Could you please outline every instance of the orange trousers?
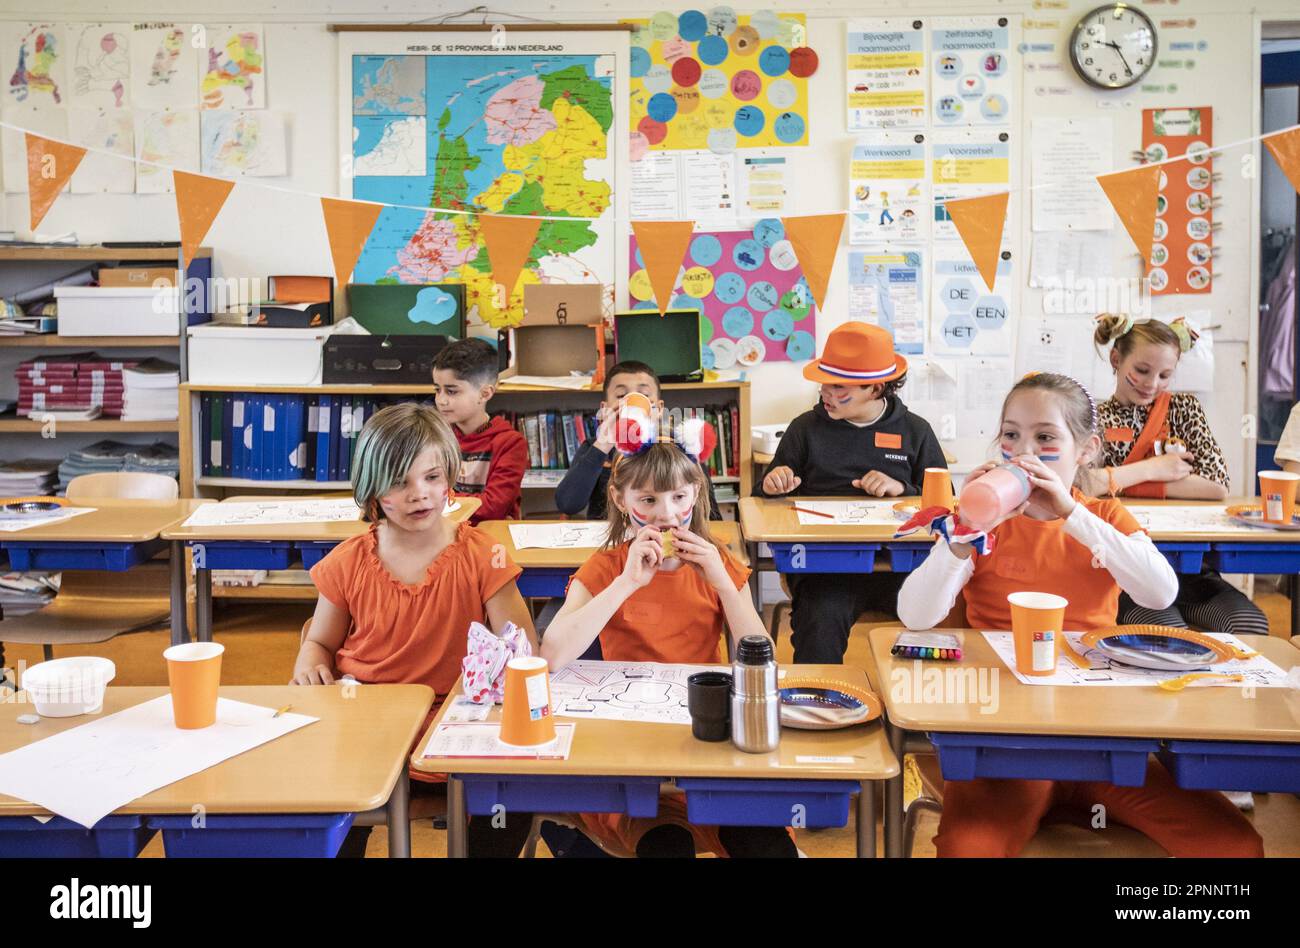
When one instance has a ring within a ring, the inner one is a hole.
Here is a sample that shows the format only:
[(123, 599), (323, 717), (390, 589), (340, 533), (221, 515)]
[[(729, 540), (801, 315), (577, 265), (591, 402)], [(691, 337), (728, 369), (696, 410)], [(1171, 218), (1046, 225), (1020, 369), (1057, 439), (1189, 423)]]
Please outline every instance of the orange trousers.
[(1248, 820), (1220, 792), (1179, 789), (1169, 772), (1157, 761), (1151, 759), (1143, 787), (1119, 787), (1106, 782), (1067, 782), (1040, 780), (984, 779), (945, 782), (943, 810), (935, 843), (938, 857), (1014, 857), (1020, 854), (1049, 812), (1060, 807), (1087, 820), (1098, 803), (1104, 807), (1106, 823), (1121, 823), (1148, 836), (1175, 857), (1264, 857), (1262, 839)]

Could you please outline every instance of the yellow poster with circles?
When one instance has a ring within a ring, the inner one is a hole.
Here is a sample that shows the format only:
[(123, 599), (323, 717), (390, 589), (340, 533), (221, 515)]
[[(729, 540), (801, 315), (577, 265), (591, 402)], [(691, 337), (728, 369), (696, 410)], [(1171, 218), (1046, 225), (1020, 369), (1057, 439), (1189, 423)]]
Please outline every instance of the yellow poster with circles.
[(807, 79), (818, 69), (817, 53), (807, 46), (807, 28), (804, 15), (764, 11), (742, 17), (729, 7), (714, 7), (708, 11), (658, 12), (647, 20), (631, 20), (630, 92), (631, 158), (637, 160), (649, 151), (710, 149), (723, 154), (737, 149), (807, 145), (809, 132)]

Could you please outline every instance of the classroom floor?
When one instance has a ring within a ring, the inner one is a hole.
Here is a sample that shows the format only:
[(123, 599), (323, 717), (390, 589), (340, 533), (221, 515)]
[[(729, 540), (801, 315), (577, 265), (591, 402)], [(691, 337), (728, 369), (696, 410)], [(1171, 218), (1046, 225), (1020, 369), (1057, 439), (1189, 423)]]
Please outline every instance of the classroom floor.
[[(228, 684), (283, 684), (288, 680), (297, 648), (301, 626), (312, 610), (309, 603), (256, 604), (226, 604), (216, 613), (215, 636), (227, 646), (223, 661), (223, 681)], [(112, 659), (117, 667), (116, 685), (166, 685), (166, 670), (160, 654), (169, 643), (168, 631), (161, 628), (123, 636), (102, 645), (79, 647), (78, 653), (103, 655)], [(1300, 800), (1289, 794), (1257, 795), (1255, 811), (1248, 815), (1264, 838), (1268, 856), (1300, 856)], [(797, 839), (800, 849), (810, 857), (852, 857), (855, 851), (855, 831), (852, 821), (845, 828), (799, 832)], [(418, 857), (442, 857), (446, 849), (446, 834), (426, 819), (412, 825), (412, 853)], [(1273, 634), (1287, 637), (1291, 635), (1289, 603), (1284, 595), (1266, 589), (1256, 593), (1256, 601), (1268, 616)], [(925, 814), (918, 825), (914, 856), (933, 857), (932, 837), (937, 827), (937, 817)], [(6, 665), (41, 662), (40, 646), (5, 645)], [(845, 662), (866, 666), (870, 650), (865, 637), (854, 633)], [(386, 832), (380, 827), (371, 834), (367, 857), (386, 856)], [(788, 619), (780, 631), (778, 662), (791, 662)], [(141, 855), (159, 857), (163, 855), (161, 837), (156, 837)], [(537, 849), (541, 856), (549, 855), (544, 843)], [(883, 841), (878, 838), (878, 852), (883, 852)], [(770, 620), (770, 606), (763, 617)]]

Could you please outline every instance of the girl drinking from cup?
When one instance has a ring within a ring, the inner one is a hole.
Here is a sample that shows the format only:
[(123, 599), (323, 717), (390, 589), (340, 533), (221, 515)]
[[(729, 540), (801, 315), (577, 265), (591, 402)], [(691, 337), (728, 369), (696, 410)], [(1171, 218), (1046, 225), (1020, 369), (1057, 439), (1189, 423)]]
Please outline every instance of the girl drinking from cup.
[[(607, 542), (572, 577), (564, 604), (547, 629), (540, 652), (556, 671), (580, 656), (598, 638), (603, 660), (678, 663), (722, 663), (721, 636), (727, 629), (734, 643), (746, 635), (768, 635), (746, 589), (749, 570), (711, 538), (707, 519), (708, 495), (698, 459), (711, 453), (712, 428), (688, 421), (679, 442), (659, 440), (636, 425), (625, 426), (609, 481)], [(576, 814), (578, 828), (610, 852), (622, 855), (691, 857), (699, 849), (732, 856), (794, 857), (797, 853), (788, 831), (779, 827), (705, 827), (689, 824), (680, 797), (664, 797), (658, 818), (631, 818), (621, 814)]]
[[(1116, 393), (1099, 405), (1104, 471), (1092, 472), (1089, 484), (1096, 492), (1132, 498), (1222, 500), (1228, 496), (1230, 483), (1226, 464), (1196, 395), (1185, 392), (1171, 393), (1170, 386), (1181, 355), (1193, 347), (1198, 336), (1180, 319), (1168, 324), (1154, 318), (1136, 322), (1130, 317), (1102, 314), (1097, 320), (1095, 340), (1098, 345), (1112, 344), (1109, 359), (1116, 376)], [(1185, 628), (1190, 624), (1206, 630), (1235, 634), (1269, 634), (1267, 618), (1257, 606), (1215, 571), (1204, 565), (1198, 574), (1178, 574), (1178, 592), (1172, 604), (1162, 609), (1145, 608), (1121, 593), (1118, 616), (1121, 624), (1153, 624)]]
[[(1056, 594), (1068, 600), (1063, 628), (1082, 631), (1114, 624), (1121, 589), (1146, 608), (1163, 609), (1173, 600), (1177, 586), (1172, 568), (1118, 500), (1089, 498), (1072, 485), (1099, 453), (1098, 417), (1092, 397), (1080, 383), (1066, 376), (1042, 373), (1020, 379), (1004, 401), (1000, 426), (1001, 462), (987, 462), (968, 475), (968, 484), (1007, 462), (1022, 471), (1029, 486), (1027, 498), (981, 533), (983, 552), (977, 556), (975, 543), (939, 539), (922, 565), (908, 576), (899, 595), (899, 616), (910, 629), (929, 629), (944, 619), (959, 595), (964, 595), (969, 628), (1011, 629), (1009, 594), (1026, 591)], [(1181, 790), (1161, 764), (1151, 761), (1142, 788), (1117, 787), (1103, 782), (980, 779), (945, 783), (943, 812), (935, 842), (939, 856), (1017, 856), (1050, 810), (1063, 806), (1087, 812), (1102, 803), (1109, 818), (1141, 831), (1175, 856), (1263, 856), (1262, 841), (1248, 821), (1218, 792)]]

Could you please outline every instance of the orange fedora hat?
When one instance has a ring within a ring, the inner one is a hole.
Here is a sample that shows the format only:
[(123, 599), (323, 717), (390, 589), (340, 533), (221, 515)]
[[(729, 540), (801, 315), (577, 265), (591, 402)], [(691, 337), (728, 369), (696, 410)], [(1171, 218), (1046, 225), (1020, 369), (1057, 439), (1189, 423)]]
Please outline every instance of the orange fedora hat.
[(880, 326), (855, 321), (842, 324), (830, 333), (822, 355), (805, 366), (802, 374), (812, 381), (849, 385), (865, 385), (887, 382), (901, 377), (907, 372), (907, 363), (904, 357), (895, 353), (891, 334)]

